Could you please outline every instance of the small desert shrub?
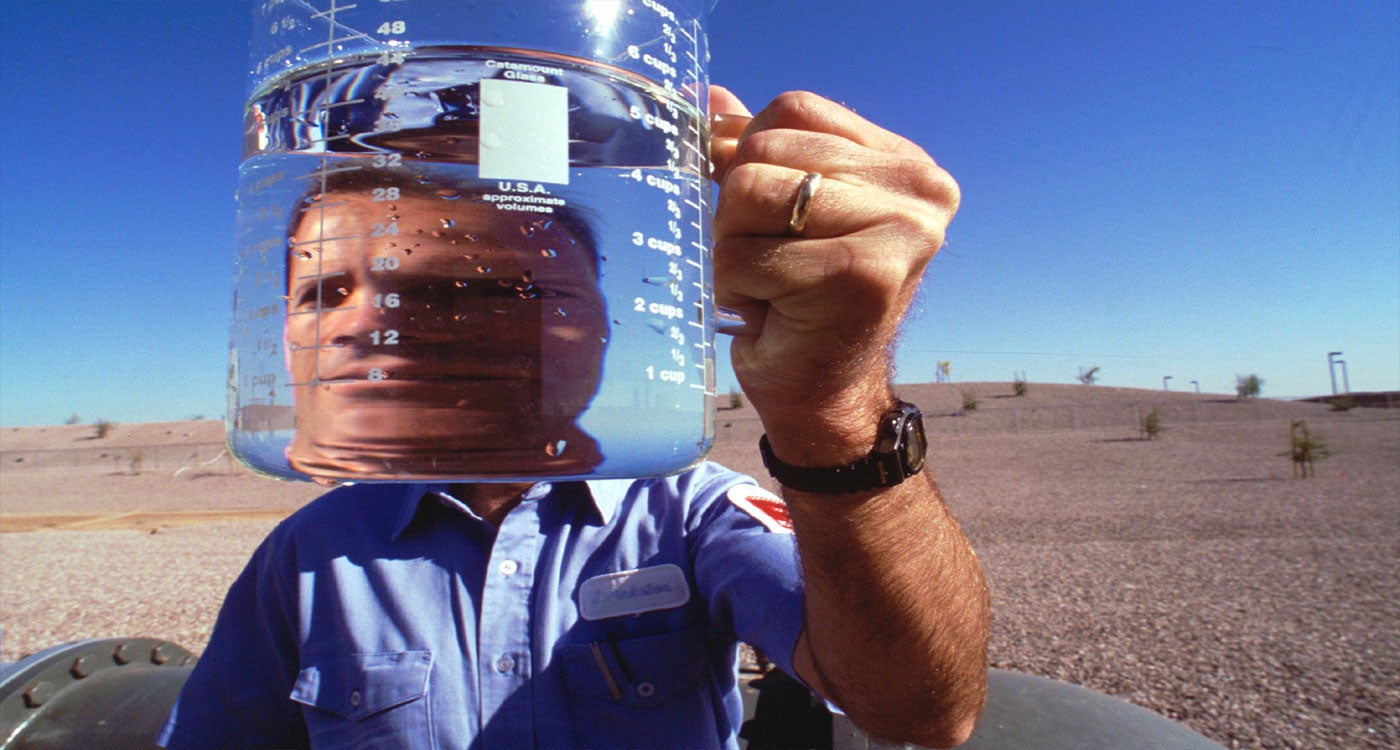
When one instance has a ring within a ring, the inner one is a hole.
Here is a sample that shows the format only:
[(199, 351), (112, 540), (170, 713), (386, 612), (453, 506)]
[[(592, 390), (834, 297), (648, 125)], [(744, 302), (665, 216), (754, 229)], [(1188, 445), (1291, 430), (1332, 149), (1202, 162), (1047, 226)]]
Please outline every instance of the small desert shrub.
[(1247, 376), (1241, 376), (1237, 375), (1237, 396), (1241, 400), (1257, 397), (1260, 395), (1264, 380), (1255, 374), (1251, 374)]
[(1333, 411), (1344, 412), (1357, 407), (1356, 400), (1349, 395), (1344, 395), (1332, 398), (1328, 401)]
[(1294, 476), (1298, 478), (1315, 477), (1314, 462), (1329, 457), (1332, 453), (1325, 440), (1320, 436), (1311, 434), (1304, 419), (1291, 422), (1290, 439), (1290, 451), (1279, 455), (1289, 456), (1292, 462)]
[(1140, 420), (1140, 436), (1146, 440), (1152, 440), (1157, 438), (1163, 432), (1165, 428), (1162, 423), (1161, 411), (1159, 407), (1154, 406), (1148, 414), (1142, 416)]
[(978, 405), (978, 400), (976, 394), (968, 390), (964, 390), (962, 393), (962, 407), (964, 411), (971, 411), (976, 409)]
[(105, 438), (109, 435), (113, 424), (105, 420), (99, 420), (94, 425), (95, 433), (95, 437), (99, 439)]
[(744, 405), (742, 392), (736, 391), (731, 391), (729, 395), (729, 409), (738, 409), (743, 407)]
[(1013, 390), (1016, 397), (1025, 396), (1028, 390), (1027, 380), (1025, 379), (1024, 375), (1017, 375), (1013, 381)]

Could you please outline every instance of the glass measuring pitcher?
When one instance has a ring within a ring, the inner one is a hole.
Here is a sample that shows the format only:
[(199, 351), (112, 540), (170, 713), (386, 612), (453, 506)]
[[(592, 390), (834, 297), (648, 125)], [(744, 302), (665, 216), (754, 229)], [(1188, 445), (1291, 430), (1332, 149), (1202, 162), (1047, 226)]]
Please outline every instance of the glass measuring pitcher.
[(289, 478), (360, 481), (426, 478), (478, 481), (659, 475), (680, 471), (702, 459), (714, 436), (714, 341), (707, 141), (708, 82), (704, 0), (257, 0), (240, 175), (227, 428), (234, 453), (258, 472)]

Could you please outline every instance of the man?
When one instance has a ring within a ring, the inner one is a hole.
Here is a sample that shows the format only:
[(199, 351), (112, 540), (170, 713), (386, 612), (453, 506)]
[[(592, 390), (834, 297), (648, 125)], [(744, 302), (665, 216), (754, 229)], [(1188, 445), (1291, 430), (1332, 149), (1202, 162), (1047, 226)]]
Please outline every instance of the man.
[(736, 97), (715, 86), (712, 156), (720, 192), (714, 230), (717, 303), (741, 312), (747, 325), (731, 344), (735, 372), (764, 425), (764, 460), (782, 483), (794, 533), (789, 536), (757, 487), (711, 463), (670, 479), (524, 485), (365, 485), (339, 489), (297, 513), (274, 532), (231, 591), (209, 645), (173, 713), (165, 738), (171, 747), (316, 745), (330, 747), (734, 747), (741, 714), (734, 671), (739, 640), (751, 643), (874, 735), (929, 746), (951, 746), (967, 739), (984, 700), (988, 600), (976, 558), (923, 467), (916, 412), (891, 395), (890, 350), (902, 317), (958, 203), (957, 185), (920, 148), (813, 94), (786, 93), (753, 118)]
[[(387, 182), (382, 171), (360, 170), (339, 173), (303, 202), (292, 222), (287, 260), (288, 306), (285, 344), (296, 406), (296, 432), (287, 452), (291, 467), (308, 475), (357, 479), (470, 474), (484, 476), (517, 473), (524, 467), (539, 476), (587, 473), (600, 459), (595, 441), (574, 423), (598, 388), (607, 324), (604, 302), (597, 283), (598, 261), (586, 223), (563, 208), (546, 219), (522, 219), (455, 187), (449, 172)], [(394, 228), (392, 235), (366, 230), (373, 226)], [(393, 201), (382, 199), (391, 184)]]

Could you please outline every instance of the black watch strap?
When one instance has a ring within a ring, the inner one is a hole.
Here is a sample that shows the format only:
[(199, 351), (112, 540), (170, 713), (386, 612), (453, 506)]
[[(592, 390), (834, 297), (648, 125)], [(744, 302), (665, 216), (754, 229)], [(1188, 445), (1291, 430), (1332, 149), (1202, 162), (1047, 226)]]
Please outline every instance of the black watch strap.
[(924, 463), (926, 444), (921, 414), (915, 405), (900, 402), (883, 415), (877, 433), (876, 445), (867, 456), (845, 465), (832, 467), (803, 467), (789, 464), (776, 457), (766, 435), (760, 437), (759, 448), (766, 468), (783, 486), (800, 491), (819, 494), (847, 494), (898, 485), (921, 470)]

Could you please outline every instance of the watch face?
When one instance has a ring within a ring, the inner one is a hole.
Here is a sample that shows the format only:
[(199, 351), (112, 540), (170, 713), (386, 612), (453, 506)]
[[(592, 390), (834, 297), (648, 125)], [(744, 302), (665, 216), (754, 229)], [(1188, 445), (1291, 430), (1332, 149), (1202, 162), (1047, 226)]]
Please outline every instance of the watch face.
[(901, 444), (906, 472), (911, 475), (921, 470), (925, 461), (927, 442), (920, 416), (916, 414), (905, 421), (903, 438)]

